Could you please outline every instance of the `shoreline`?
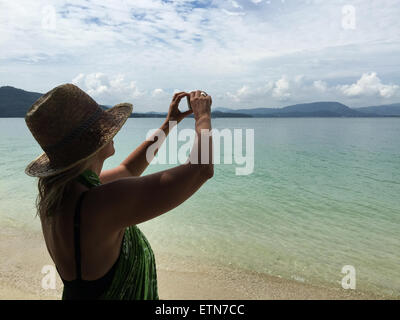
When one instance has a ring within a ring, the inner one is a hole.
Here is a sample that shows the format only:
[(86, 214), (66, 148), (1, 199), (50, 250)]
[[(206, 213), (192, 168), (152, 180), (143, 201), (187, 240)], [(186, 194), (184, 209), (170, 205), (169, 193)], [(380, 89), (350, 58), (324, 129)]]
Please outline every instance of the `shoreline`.
[[(349, 291), (342, 289), (324, 288), (302, 283), (292, 280), (288, 280), (263, 274), (230, 270), (223, 268), (219, 268), (211, 272), (189, 271), (176, 271), (157, 269), (159, 298), (163, 300), (374, 300), (397, 299), (393, 297), (385, 297), (354, 291)], [(0, 285), (0, 300), (61, 300), (62, 283), (57, 275), (57, 283), (56, 290), (40, 290), (39, 286), (34, 290), (19, 281), (11, 285), (1, 280)]]
[[(326, 299), (330, 300), (345, 299), (355, 300), (366, 299), (399, 299), (399, 297), (391, 296), (382, 296), (355, 290), (345, 290), (341, 288), (326, 288), (256, 272), (231, 268), (197, 261), (191, 257), (177, 257), (155, 251), (156, 260), (159, 298), (165, 300), (259, 300), (272, 300), (293, 299), (304, 300), (313, 299), (317, 300)], [(0, 266), (0, 300), (61, 300), (62, 288), (62, 282), (57, 274), (56, 279), (56, 289), (43, 289), (41, 285), (42, 279), (45, 275), (40, 272), (44, 265), (53, 265), (41, 235), (36, 233), (23, 233), (21, 237), (10, 228), (1, 228), (0, 239), (0, 256), (7, 257)]]

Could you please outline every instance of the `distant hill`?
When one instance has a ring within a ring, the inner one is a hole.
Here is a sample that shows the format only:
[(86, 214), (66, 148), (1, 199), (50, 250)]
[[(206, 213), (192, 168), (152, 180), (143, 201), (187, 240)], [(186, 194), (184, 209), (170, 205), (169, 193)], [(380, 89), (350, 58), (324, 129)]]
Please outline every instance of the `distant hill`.
[(314, 102), (316, 103), (300, 104), (294, 105), (282, 108), (277, 114), (283, 115), (294, 114), (306, 114), (318, 116), (323, 116), (334, 117), (336, 116), (341, 117), (346, 116), (350, 117), (359, 116), (364, 116), (361, 112), (354, 110), (343, 104), (336, 102)]
[[(248, 114), (238, 113), (233, 112), (231, 113), (227, 112), (213, 111), (211, 112), (213, 118), (252, 118), (252, 116)], [(165, 118), (167, 115), (167, 113), (148, 112), (146, 113), (133, 113), (131, 117), (134, 118)], [(189, 114), (188, 118), (193, 118), (194, 116)]]
[[(312, 103), (298, 104), (280, 108), (261, 108), (245, 109), (213, 108), (212, 116), (216, 118), (228, 118), (271, 117), (385, 117), (400, 116), (400, 103), (389, 105), (375, 106), (352, 109), (345, 105), (338, 102), (316, 102)], [(25, 117), (26, 113), (30, 107), (42, 94), (40, 93), (26, 91), (9, 86), (0, 87), (0, 117)], [(151, 112), (143, 113), (138, 113), (134, 112), (131, 116), (133, 118), (166, 118), (166, 113)], [(109, 106), (100, 105), (105, 111)]]
[(337, 102), (313, 102), (315, 103), (299, 104), (293, 105), (282, 108), (266, 108), (244, 109), (231, 110), (224, 108), (224, 112), (232, 112), (243, 113), (251, 115), (254, 117), (365, 117), (378, 116), (372, 113), (364, 113), (355, 109), (352, 109), (345, 105)]
[[(31, 92), (9, 86), (0, 87), (0, 118), (16, 117), (20, 117), (24, 118), (27, 112), (30, 107), (37, 99), (43, 95), (42, 93)], [(100, 107), (104, 110), (109, 108), (101, 104)]]
[(0, 87), (0, 117), (24, 117), (29, 107), (43, 94), (34, 92), (30, 92), (8, 86), (3, 86), (5, 87)]
[(379, 106), (374, 106), (358, 108), (355, 110), (366, 113), (370, 114), (374, 114), (388, 116), (400, 116), (400, 103), (396, 103), (396, 104), (383, 105)]

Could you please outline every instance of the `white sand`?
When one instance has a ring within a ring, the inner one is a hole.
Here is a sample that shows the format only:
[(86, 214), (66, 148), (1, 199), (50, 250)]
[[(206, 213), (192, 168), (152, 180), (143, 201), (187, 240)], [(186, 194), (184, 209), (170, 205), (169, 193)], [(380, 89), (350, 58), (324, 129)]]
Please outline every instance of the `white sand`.
[[(174, 258), (155, 251), (157, 267), (159, 299), (296, 299), (379, 299), (386, 298), (351, 290), (345, 290), (341, 288), (322, 288), (298, 282), (246, 271), (240, 271), (212, 265), (200, 264), (190, 259)], [(0, 299), (61, 299), (62, 283), (57, 274), (56, 289), (43, 289), (41, 283), (44, 276), (41, 272), (44, 265), (53, 265), (45, 246), (42, 236), (36, 233), (21, 233), (11, 229), (2, 228), (0, 232), (0, 255), (2, 259), (0, 265)]]

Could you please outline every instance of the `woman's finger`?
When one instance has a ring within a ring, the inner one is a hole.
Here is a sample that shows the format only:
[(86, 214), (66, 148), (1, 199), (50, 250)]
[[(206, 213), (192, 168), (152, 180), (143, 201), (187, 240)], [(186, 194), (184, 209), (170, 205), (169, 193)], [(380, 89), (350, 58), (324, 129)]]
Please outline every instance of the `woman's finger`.
[(173, 97), (173, 101), (175, 101), (178, 95), (186, 92), (177, 92), (179, 93), (175, 93)]
[(174, 98), (175, 97), (180, 94), (185, 92), (177, 92), (174, 94)]
[(177, 104), (179, 104), (182, 98), (189, 95), (188, 93), (184, 92), (179, 94), (178, 95), (175, 101), (179, 103)]
[(182, 113), (183, 117), (185, 117), (193, 113), (193, 110), (188, 110)]

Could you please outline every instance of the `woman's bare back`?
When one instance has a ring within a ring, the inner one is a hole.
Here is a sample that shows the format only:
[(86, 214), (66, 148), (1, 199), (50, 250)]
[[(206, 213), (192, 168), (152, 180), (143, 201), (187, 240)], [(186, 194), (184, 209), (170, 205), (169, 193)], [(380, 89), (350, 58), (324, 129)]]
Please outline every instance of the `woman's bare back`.
[(95, 280), (100, 278), (108, 272), (118, 258), (123, 237), (123, 230), (112, 234), (95, 222), (102, 219), (96, 219), (96, 213), (92, 204), (96, 201), (95, 197), (88, 188), (77, 182), (75, 182), (69, 193), (63, 201), (60, 211), (51, 218), (42, 219), (42, 228), (47, 248), (57, 268), (59, 273), (64, 280), (69, 281), (76, 279), (76, 269), (73, 220), (78, 201), (83, 192), (87, 191), (81, 204), (81, 271), (83, 280)]

